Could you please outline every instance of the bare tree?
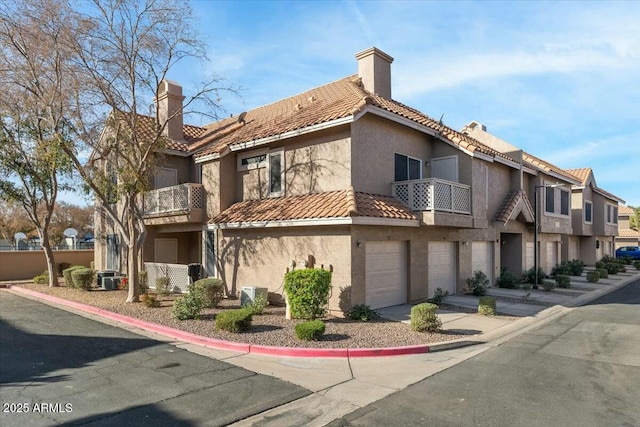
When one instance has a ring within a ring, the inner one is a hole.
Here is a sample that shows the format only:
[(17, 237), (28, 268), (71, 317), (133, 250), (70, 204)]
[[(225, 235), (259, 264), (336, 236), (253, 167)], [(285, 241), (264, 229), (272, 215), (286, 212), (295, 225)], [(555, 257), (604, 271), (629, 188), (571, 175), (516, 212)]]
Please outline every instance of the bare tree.
[(64, 15), (54, 2), (44, 5), (29, 1), (18, 4), (6, 4), (0, 7), (0, 63), (4, 65), (0, 70), (0, 141), (2, 145), (0, 152), (0, 197), (6, 200), (18, 202), (37, 229), (41, 245), (46, 255), (50, 286), (58, 286), (57, 273), (49, 235), (49, 229), (58, 193), (63, 187), (63, 179), (71, 175), (72, 165), (61, 149), (68, 141), (69, 131), (65, 116), (65, 110), (69, 104), (64, 95), (63, 64), (68, 58), (60, 46), (69, 28), (64, 21)]
[[(177, 116), (196, 112), (196, 107), (213, 115), (219, 110), (219, 92), (234, 89), (220, 87), (221, 81), (214, 76), (205, 82), (186, 99), (181, 109), (162, 114), (156, 95), (160, 86), (176, 63), (187, 58), (206, 59), (204, 46), (195, 34), (194, 16), (188, 3), (174, 0), (94, 0), (91, 8), (85, 7), (77, 19), (83, 23), (76, 27), (84, 29), (73, 38), (75, 79), (78, 89), (74, 111), (74, 129), (78, 139), (84, 146), (66, 145), (64, 149), (95, 196), (100, 210), (112, 223), (126, 246), (127, 260), (126, 264), (129, 283), (128, 302), (138, 301), (138, 278), (141, 248), (146, 237), (146, 231), (141, 206), (141, 194), (150, 187), (149, 182), (169, 140), (166, 134), (167, 123)], [(86, 164), (80, 154), (87, 146), (92, 153)]]

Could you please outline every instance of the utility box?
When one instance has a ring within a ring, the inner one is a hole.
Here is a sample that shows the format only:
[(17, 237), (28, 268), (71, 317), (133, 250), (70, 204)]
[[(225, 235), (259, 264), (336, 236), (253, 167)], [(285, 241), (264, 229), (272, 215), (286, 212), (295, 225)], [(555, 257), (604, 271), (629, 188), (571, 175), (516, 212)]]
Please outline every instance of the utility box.
[(265, 287), (245, 286), (241, 288), (241, 306), (248, 304), (253, 302), (258, 295), (263, 295), (266, 301), (268, 298), (268, 289)]
[(102, 270), (104, 271), (99, 271), (96, 273), (97, 281), (96, 286), (101, 287), (103, 287), (103, 278), (116, 276), (118, 272), (114, 270)]
[(110, 276), (106, 277), (102, 277), (102, 287), (106, 290), (113, 290), (117, 289), (119, 285), (122, 278), (121, 276)]

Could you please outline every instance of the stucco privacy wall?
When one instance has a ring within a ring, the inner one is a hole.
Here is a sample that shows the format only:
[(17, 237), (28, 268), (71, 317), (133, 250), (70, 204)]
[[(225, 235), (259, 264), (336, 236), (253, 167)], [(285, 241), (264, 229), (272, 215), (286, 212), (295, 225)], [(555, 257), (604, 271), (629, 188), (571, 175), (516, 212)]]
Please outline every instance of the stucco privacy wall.
[[(45, 251), (39, 250), (37, 251), (0, 251), (0, 281), (17, 280), (29, 280), (47, 270)], [(59, 250), (54, 252), (55, 263), (57, 264), (65, 262), (74, 265), (81, 265), (89, 267), (94, 258), (94, 250)]]
[(311, 255), (315, 261), (315, 268), (332, 269), (332, 290), (329, 307), (333, 311), (342, 311), (340, 304), (341, 289), (351, 287), (351, 239), (348, 226), (324, 226), (315, 228), (305, 227), (272, 228), (233, 230), (218, 230), (217, 260), (219, 276), (225, 283), (230, 294), (237, 294), (243, 286), (267, 287), (270, 293), (269, 298), (277, 302), (282, 297), (284, 289), (284, 277), (293, 260), (296, 264), (295, 269), (305, 268), (301, 263), (308, 260)]

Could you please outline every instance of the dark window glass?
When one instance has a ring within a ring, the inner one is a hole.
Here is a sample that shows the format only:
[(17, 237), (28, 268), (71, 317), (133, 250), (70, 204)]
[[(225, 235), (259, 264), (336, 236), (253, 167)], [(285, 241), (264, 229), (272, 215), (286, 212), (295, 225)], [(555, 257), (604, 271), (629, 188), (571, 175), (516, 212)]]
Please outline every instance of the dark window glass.
[(270, 157), (270, 170), (269, 168), (270, 176), (270, 193), (277, 193), (282, 191), (282, 158), (281, 154), (271, 154)]
[(407, 156), (395, 153), (395, 181), (404, 181), (408, 179), (408, 169)]
[(554, 203), (555, 189), (551, 187), (545, 187), (545, 211), (551, 213), (555, 212)]
[(415, 179), (419, 179), (421, 178), (420, 173), (420, 161), (416, 159), (409, 158), (408, 160), (409, 178), (411, 180)]
[(614, 207), (613, 210), (613, 223), (617, 224), (618, 222), (618, 207)]
[(585, 222), (590, 223), (592, 222), (592, 205), (590, 202), (586, 202), (588, 203), (585, 203)]
[(266, 159), (266, 155), (257, 155), (259, 156), (255, 156), (241, 159), (241, 165), (246, 166), (252, 164), (260, 163)]
[(568, 215), (569, 213), (569, 193), (566, 191), (561, 191), (561, 214), (564, 215)]

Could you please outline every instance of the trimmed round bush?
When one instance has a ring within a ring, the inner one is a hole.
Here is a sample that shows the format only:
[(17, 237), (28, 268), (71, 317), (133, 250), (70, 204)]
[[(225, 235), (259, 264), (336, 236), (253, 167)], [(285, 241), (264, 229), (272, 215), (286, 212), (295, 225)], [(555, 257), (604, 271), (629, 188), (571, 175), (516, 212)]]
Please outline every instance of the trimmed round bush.
[(72, 270), (73, 271), (77, 269), (85, 269), (86, 267), (79, 265), (75, 265), (63, 270), (63, 276), (66, 286), (70, 288), (75, 288), (79, 287), (77, 286), (73, 283), (72, 275), (71, 277)]
[(36, 284), (48, 284), (49, 282), (49, 276), (47, 271), (46, 271), (41, 274), (36, 276), (33, 278), (33, 282)]
[(494, 297), (484, 296), (479, 298), (478, 313), (486, 316), (492, 316), (496, 314), (496, 301)]
[(410, 325), (412, 330), (417, 332), (434, 331), (440, 330), (442, 323), (435, 312), (438, 308), (437, 305), (429, 303), (423, 303), (413, 306), (411, 310)]
[(559, 288), (570, 288), (570, 276), (562, 274), (560, 274), (555, 276), (556, 283)]
[(600, 276), (598, 272), (598, 271), (589, 271), (591, 272), (587, 272), (587, 281), (593, 283), (599, 282)]
[(247, 331), (251, 328), (252, 315), (252, 311), (248, 309), (242, 308), (240, 309), (230, 310), (219, 313), (216, 317), (216, 326), (218, 329), (234, 333), (238, 333)]
[(573, 259), (568, 263), (570, 270), (570, 274), (573, 276), (581, 276), (584, 270), (585, 265), (583, 261), (577, 259)]
[(169, 294), (170, 284), (170, 278), (168, 277), (157, 277), (155, 283), (155, 289), (157, 294), (161, 295), (165, 295)]
[(556, 280), (546, 278), (542, 280), (542, 286), (545, 292), (546, 291), (550, 291), (554, 289), (556, 285)]
[(325, 331), (325, 325), (323, 321), (319, 320), (312, 320), (310, 321), (302, 322), (295, 325), (295, 333), (298, 339), (308, 341), (316, 341), (320, 339), (323, 335)]
[(301, 270), (295, 270), (290, 272), (285, 275), (285, 280), (284, 287), (291, 310), (291, 314), (293, 318), (312, 320), (323, 316), (325, 313), (331, 287), (331, 274), (328, 270), (308, 268)]
[(205, 307), (215, 308), (220, 302), (224, 298), (225, 290), (224, 282), (222, 280), (214, 278), (205, 278), (196, 281), (192, 285), (195, 291), (201, 294), (205, 302)]
[(601, 278), (605, 279), (608, 278), (608, 272), (606, 268), (600, 268), (596, 270), (600, 277)]
[(198, 319), (202, 311), (206, 307), (205, 301), (199, 293), (190, 290), (187, 294), (176, 299), (172, 308), (171, 316), (177, 320)]
[(85, 290), (89, 290), (94, 280), (94, 271), (88, 268), (82, 267), (83, 268), (78, 268), (71, 271), (71, 279), (76, 288)]
[(496, 286), (500, 288), (505, 288), (512, 289), (516, 287), (519, 281), (517, 276), (515, 274), (503, 267), (501, 270), (501, 275), (496, 281)]
[(640, 260), (638, 260), (633, 262), (633, 266), (634, 266), (636, 270), (640, 270)]

